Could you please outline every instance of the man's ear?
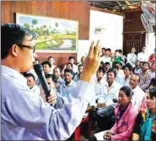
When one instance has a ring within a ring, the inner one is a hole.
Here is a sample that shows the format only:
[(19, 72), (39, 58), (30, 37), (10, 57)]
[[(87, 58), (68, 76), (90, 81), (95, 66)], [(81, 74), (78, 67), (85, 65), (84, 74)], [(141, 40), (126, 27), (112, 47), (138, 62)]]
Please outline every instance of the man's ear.
[(10, 54), (15, 57), (17, 57), (20, 52), (20, 48), (15, 44), (13, 44), (10, 50)]

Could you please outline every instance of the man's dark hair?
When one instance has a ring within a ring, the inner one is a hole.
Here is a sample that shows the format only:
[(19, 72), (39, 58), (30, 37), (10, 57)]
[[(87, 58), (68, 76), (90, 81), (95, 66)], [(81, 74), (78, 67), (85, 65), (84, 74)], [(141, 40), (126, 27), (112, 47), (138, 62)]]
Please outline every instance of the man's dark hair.
[(67, 63), (68, 66), (70, 64), (73, 69), (73, 64), (71, 63)]
[[(34, 36), (34, 34), (32, 32), (25, 28), (17, 24), (3, 24), (5, 25), (1, 25), (1, 44), (2, 48), (1, 59), (3, 59), (7, 57), (9, 53), (10, 47), (11, 49), (12, 45), (17, 44), (22, 44), (23, 41), (25, 36), (27, 35), (31, 35), (33, 40)], [(20, 48), (22, 48), (21, 46)]]
[(35, 76), (31, 73), (27, 73), (23, 75), (26, 77), (32, 77), (33, 79), (34, 80), (35, 80)]
[(114, 73), (115, 78), (117, 75), (116, 71), (112, 68), (108, 70), (107, 74), (111, 72), (112, 73)]
[(146, 62), (142, 62), (142, 66), (143, 65), (147, 64), (148, 66), (149, 67), (150, 67), (149, 63), (145, 61)]
[(70, 56), (69, 59), (69, 60), (74, 59), (75, 61), (75, 57), (74, 56)]
[(110, 51), (111, 53), (111, 49), (109, 48), (107, 48), (106, 51)]
[(51, 78), (53, 81), (53, 75), (51, 74), (45, 74), (45, 77), (46, 79)]
[(79, 67), (77, 68), (79, 68), (84, 65), (81, 64), (77, 66)]
[(50, 57), (49, 55), (48, 60), (51, 58), (55, 59), (51, 56)]
[(103, 67), (99, 67), (98, 70), (98, 72), (103, 72), (104, 75), (105, 71)]
[(109, 64), (111, 63), (107, 62), (103, 65), (111, 65)]
[(106, 50), (103, 46), (102, 49), (102, 50)]
[(61, 74), (62, 70), (60, 67), (56, 66), (54, 69), (54, 72), (56, 68), (57, 70), (57, 67), (60, 71)]
[(121, 49), (119, 49), (118, 52), (122, 54), (123, 53)]
[(74, 74), (73, 70), (69, 69), (65, 69), (64, 71), (64, 75), (65, 73), (69, 73), (73, 75), (74, 75)]
[(41, 65), (43, 66), (44, 65), (49, 65), (50, 69), (51, 67), (51, 63), (48, 61), (44, 61), (44, 63), (43, 61)]
[(132, 73), (133, 69), (133, 68), (131, 64), (129, 63), (127, 63), (123, 68), (123, 69), (128, 68), (130, 72), (131, 71)]

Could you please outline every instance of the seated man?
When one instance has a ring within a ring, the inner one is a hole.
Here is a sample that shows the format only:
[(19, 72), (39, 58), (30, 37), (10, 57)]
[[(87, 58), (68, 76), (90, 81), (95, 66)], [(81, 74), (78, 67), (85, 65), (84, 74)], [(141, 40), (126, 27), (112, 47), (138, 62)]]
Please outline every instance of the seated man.
[(142, 71), (142, 73), (140, 75), (140, 84), (139, 85), (141, 89), (145, 90), (149, 87), (151, 79), (152, 79), (151, 75), (149, 71), (149, 63), (147, 62), (143, 62)]
[(60, 86), (63, 82), (64, 84), (64, 81), (61, 76), (61, 69), (59, 67), (55, 67), (57, 68), (54, 68), (54, 73), (53, 78), (56, 85), (56, 89), (60, 94)]
[(131, 88), (128, 87), (128, 86), (124, 86), (120, 89), (119, 96), (119, 104), (116, 106), (115, 111), (115, 116), (116, 118), (114, 126), (109, 130), (100, 132), (95, 134), (94, 136), (89, 139), (89, 141), (106, 140), (120, 141), (125, 140), (130, 140), (133, 130), (133, 126), (134, 128), (136, 118), (138, 113), (137, 109), (135, 109), (131, 102), (131, 98), (133, 93), (132, 92)]
[(70, 69), (65, 69), (64, 74), (64, 80), (65, 82), (61, 84), (60, 89), (60, 95), (63, 97), (68, 97), (70, 94), (70, 90), (77, 85), (76, 84), (72, 79), (73, 77), (73, 71)]
[(31, 91), (33, 92), (34, 96), (40, 96), (40, 89), (36, 84), (35, 77), (32, 73), (28, 73), (26, 74), (25, 75), (25, 76), (27, 80), (27, 84)]
[(42, 62), (42, 64), (43, 70), (45, 74), (52, 74), (51, 69), (51, 63), (49, 61), (46, 61)]
[[(120, 90), (121, 86), (115, 81), (116, 77), (116, 72), (112, 69), (110, 69), (107, 73), (107, 83), (104, 85), (102, 90), (104, 95), (97, 101), (97, 109), (91, 114), (91, 118), (98, 121), (100, 129), (101, 130), (107, 129), (111, 127), (113, 122), (114, 122), (114, 109), (116, 105), (114, 99), (118, 99), (119, 88)], [(103, 126), (104, 125), (106, 126)]]
[(49, 74), (46, 74), (45, 76), (48, 84), (51, 90), (52, 95), (57, 98), (54, 99), (56, 99), (56, 103), (52, 105), (56, 108), (57, 109), (63, 108), (62, 107), (64, 103), (63, 99), (61, 97), (57, 91), (56, 88), (56, 86), (53, 80), (53, 75)]
[(132, 74), (133, 68), (128, 62), (123, 68), (124, 72), (124, 77), (121, 81), (121, 85), (123, 85), (126, 86), (124, 85), (129, 86), (129, 82), (131, 74)]
[(140, 80), (139, 75), (135, 74), (132, 74), (130, 78), (129, 85), (133, 91), (134, 94), (133, 95), (131, 100), (133, 105), (135, 106), (137, 110), (139, 110), (143, 101), (143, 100), (145, 96), (145, 95), (144, 91), (140, 88), (139, 84)]
[(83, 65), (81, 64), (79, 65), (78, 66), (78, 74), (75, 75), (73, 80), (76, 82), (79, 80), (81, 73), (82, 75), (83, 69)]

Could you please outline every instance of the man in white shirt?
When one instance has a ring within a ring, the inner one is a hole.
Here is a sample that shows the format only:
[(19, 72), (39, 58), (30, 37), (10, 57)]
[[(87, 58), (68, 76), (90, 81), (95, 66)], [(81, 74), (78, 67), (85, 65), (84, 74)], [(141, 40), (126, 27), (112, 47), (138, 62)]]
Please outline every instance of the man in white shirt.
[(132, 88), (134, 93), (131, 100), (132, 102), (138, 110), (139, 110), (145, 96), (145, 94), (143, 90), (139, 87), (139, 82), (140, 80), (139, 75), (135, 74), (132, 74), (130, 78), (129, 84), (131, 88)]
[(129, 82), (131, 74), (132, 74), (133, 68), (131, 65), (132, 64), (127, 63), (123, 68), (124, 72), (124, 76), (125, 75), (123, 79), (121, 81), (121, 85), (125, 86), (129, 86)]
[(137, 59), (137, 55), (135, 54), (136, 50), (135, 47), (132, 47), (131, 50), (131, 54), (130, 52), (127, 56), (127, 62), (131, 64), (133, 68), (135, 67), (135, 63)]
[[(72, 64), (72, 69), (74, 73), (77, 73), (78, 71), (77, 65), (75, 65), (75, 57), (71, 56), (70, 56), (68, 60), (69, 61), (67, 62)], [(63, 69), (64, 70), (68, 67), (65, 65)], [(63, 70), (63, 72), (64, 72), (64, 71)]]
[(40, 88), (36, 85), (35, 76), (31, 73), (27, 73), (25, 76), (27, 80), (27, 84), (30, 89), (33, 93), (34, 96), (40, 96)]
[(102, 108), (106, 108), (104, 107), (112, 105), (114, 104), (113, 99), (118, 99), (119, 90), (121, 87), (122, 86), (115, 81), (116, 77), (116, 72), (112, 69), (110, 69), (107, 73), (107, 84), (106, 82), (103, 88), (104, 94), (104, 96), (103, 97), (99, 99), (97, 107), (101, 109)]
[(104, 63), (109, 62), (111, 62), (110, 52), (111, 52), (110, 48), (106, 49), (105, 50), (105, 55), (101, 57), (101, 61)]
[(48, 59), (49, 63), (50, 61), (51, 66), (50, 70), (51, 69), (50, 71), (52, 75), (53, 73), (53, 71), (56, 66), (54, 63), (55, 61), (53, 57), (51, 56), (49, 56)]
[(73, 71), (70, 69), (65, 69), (64, 74), (64, 83), (61, 84), (60, 89), (60, 94), (62, 97), (66, 97), (70, 96), (71, 92), (69, 91), (74, 88), (75, 86), (76, 88), (76, 83), (72, 80), (73, 76)]
[(61, 69), (58, 67), (54, 68), (54, 72), (53, 70), (54, 73), (53, 78), (56, 85), (56, 89), (60, 94), (60, 86), (63, 82), (64, 84), (64, 81), (61, 76)]
[(148, 56), (146, 51), (146, 47), (143, 47), (142, 50), (142, 52), (138, 53), (137, 61), (138, 60), (141, 62), (145, 62), (143, 61), (148, 62), (148, 60), (149, 56)]
[(35, 47), (35, 43), (33, 39), (33, 35), (30, 31), (19, 25), (15, 24), (5, 24), (1, 26), (1, 44), (3, 49), (1, 55), (2, 62), (1, 69), (2, 82), (1, 84), (2, 88), (1, 93), (2, 100), (1, 105), (2, 112), (1, 113), (1, 128), (3, 129), (1, 133), (1, 139), (4, 140), (65, 140), (69, 138), (80, 123), (86, 110), (88, 103), (93, 95), (91, 90), (89, 89), (93, 87), (90, 83), (92, 76), (97, 70), (99, 66), (100, 62), (100, 47), (98, 42), (96, 47), (92, 41), (89, 53), (87, 57), (83, 72), (78, 83), (71, 96), (60, 110), (55, 109), (47, 103), (44, 102), (41, 97), (33, 97), (32, 93), (28, 87), (26, 81), (24, 77), (21, 73), (28, 72), (32, 67), (34, 59)]

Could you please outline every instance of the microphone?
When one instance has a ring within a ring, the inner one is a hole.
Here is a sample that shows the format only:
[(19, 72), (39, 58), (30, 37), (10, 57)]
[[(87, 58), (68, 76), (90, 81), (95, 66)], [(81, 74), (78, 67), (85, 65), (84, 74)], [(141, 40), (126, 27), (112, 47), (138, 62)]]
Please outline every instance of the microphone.
[(120, 102), (119, 101), (118, 99), (114, 98), (113, 97), (113, 102), (116, 103)]
[(42, 67), (41, 64), (35, 64), (34, 67), (34, 69), (39, 79), (41, 84), (46, 96), (46, 99), (49, 95), (50, 97), (50, 89), (46, 80), (44, 72)]

